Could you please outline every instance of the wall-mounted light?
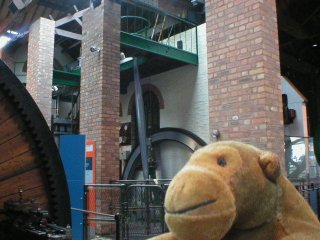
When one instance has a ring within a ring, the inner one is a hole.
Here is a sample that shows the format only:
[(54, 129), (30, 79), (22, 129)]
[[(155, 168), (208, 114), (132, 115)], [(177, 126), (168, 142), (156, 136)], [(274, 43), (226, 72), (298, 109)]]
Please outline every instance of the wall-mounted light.
[(126, 57), (125, 59), (121, 60), (120, 59), (120, 64), (122, 64), (126, 62), (134, 60), (133, 59), (133, 57)]
[(58, 91), (58, 87), (55, 85), (53, 86), (52, 87), (52, 92), (57, 92)]
[(126, 58), (124, 53), (122, 52), (120, 52), (120, 61), (125, 59)]
[(217, 129), (213, 129), (212, 132), (212, 136), (215, 140), (219, 140), (220, 136), (220, 131)]
[(129, 61), (132, 61), (134, 59), (131, 57), (126, 57), (124, 53), (122, 52), (120, 52), (120, 64), (122, 64)]
[(91, 53), (96, 52), (100, 52), (101, 50), (101, 49), (95, 46), (91, 46), (93, 47), (90, 47), (90, 52), (93, 52)]
[(19, 35), (19, 33), (15, 31), (11, 30), (7, 30), (7, 33), (15, 36)]

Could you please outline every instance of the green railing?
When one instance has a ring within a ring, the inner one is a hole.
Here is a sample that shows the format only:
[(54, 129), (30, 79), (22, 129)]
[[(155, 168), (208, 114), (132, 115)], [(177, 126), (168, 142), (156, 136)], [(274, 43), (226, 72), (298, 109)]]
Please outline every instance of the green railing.
[(129, 1), (124, 0), (122, 4), (121, 32), (142, 38), (170, 47), (177, 48), (183, 51), (197, 55), (198, 51), (197, 28), (196, 24), (190, 22), (184, 19), (165, 11), (137, 1)]
[[(137, 49), (153, 54), (158, 55), (188, 64), (198, 65), (198, 40), (197, 25), (173, 14), (147, 4), (134, 0), (122, 0), (121, 21), (121, 45), (127, 46), (132, 48)], [(53, 75), (53, 84), (57, 85), (80, 86), (80, 71), (73, 72), (54, 70)], [(125, 71), (133, 67), (133, 61), (125, 61), (120, 66), (120, 70)], [(139, 60), (140, 65), (148, 61), (148, 57), (140, 57)]]

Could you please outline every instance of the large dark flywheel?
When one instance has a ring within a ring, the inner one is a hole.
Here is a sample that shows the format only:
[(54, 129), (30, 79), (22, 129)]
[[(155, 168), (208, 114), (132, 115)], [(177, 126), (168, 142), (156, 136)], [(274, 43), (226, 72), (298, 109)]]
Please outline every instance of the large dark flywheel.
[[(22, 194), (23, 199), (31, 199), (38, 203), (41, 208), (48, 210), (51, 217), (61, 226), (65, 226), (70, 223), (70, 205), (66, 178), (60, 156), (52, 134), (44, 118), (33, 99), (23, 85), (5, 64), (4, 62), (0, 60), (0, 209), (3, 209), (5, 202), (9, 200), (18, 201)], [(19, 191), (22, 192), (19, 196)]]
[[(150, 136), (151, 143), (153, 147), (154, 154), (154, 160), (156, 163), (155, 169), (158, 173), (156, 178), (165, 179), (171, 179), (183, 166), (187, 161), (193, 152), (202, 147), (206, 145), (206, 142), (196, 135), (184, 129), (174, 128), (162, 128), (155, 133)], [(125, 167), (124, 172), (122, 178), (124, 180), (137, 180), (141, 175), (142, 170), (141, 153), (140, 146), (137, 146), (132, 152)]]

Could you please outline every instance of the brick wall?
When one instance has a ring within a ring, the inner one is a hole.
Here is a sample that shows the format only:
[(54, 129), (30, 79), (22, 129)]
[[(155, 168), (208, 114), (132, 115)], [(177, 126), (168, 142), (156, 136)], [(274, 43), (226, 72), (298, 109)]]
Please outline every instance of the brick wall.
[[(91, 9), (84, 14), (83, 19), (82, 61), (81, 76), (80, 132), (87, 135), (87, 139), (96, 141), (96, 179), (97, 183), (107, 183), (112, 179), (119, 179), (119, 138), (120, 118), (119, 114), (120, 94), (120, 69), (119, 65), (120, 55), (120, 5), (106, 0), (105, 3), (95, 9)], [(94, 47), (100, 48), (100, 52), (90, 52), (90, 47)]]
[[(163, 109), (160, 109), (160, 127), (172, 127), (183, 128), (192, 132), (202, 138), (204, 141), (209, 142), (209, 124), (208, 89), (207, 66), (206, 33), (206, 26), (204, 24), (198, 27), (199, 61), (199, 65), (195, 66), (189, 65), (172, 70), (143, 79), (141, 80), (142, 84), (153, 84), (160, 92), (164, 101), (164, 105)], [(131, 122), (131, 117), (128, 113), (129, 101), (133, 95), (134, 87), (132, 82), (128, 88), (128, 93), (125, 95), (121, 95), (121, 101), (123, 110), (122, 115), (121, 122)]]
[(222, 140), (240, 140), (276, 152), (283, 158), (284, 146), (280, 74), (276, 7), (275, 0), (256, 1), (250, 0), (239, 1), (229, 0), (206, 0), (207, 43), (208, 49), (209, 108), (210, 120), (210, 129), (220, 129)]
[(27, 81), (27, 89), (37, 104), (46, 120), (49, 126), (51, 125), (51, 113), (52, 91), (52, 80), (53, 68), (54, 48), (55, 22), (51, 20), (43, 18), (40, 18), (31, 26), (29, 34), (28, 50)]

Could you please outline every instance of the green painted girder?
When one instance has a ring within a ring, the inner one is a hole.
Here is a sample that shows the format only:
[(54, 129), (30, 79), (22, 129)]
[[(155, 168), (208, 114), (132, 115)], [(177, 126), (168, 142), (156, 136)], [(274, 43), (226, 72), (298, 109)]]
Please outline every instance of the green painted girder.
[[(79, 70), (72, 72), (57, 70), (53, 70), (53, 85), (62, 85), (69, 86), (80, 87), (80, 79), (81, 77), (80, 70)], [(123, 71), (133, 68), (133, 60), (130, 60), (126, 62), (120, 64), (120, 70)], [(138, 60), (138, 64), (140, 65), (146, 62), (147, 60), (147, 58), (143, 57), (139, 57)]]
[(150, 40), (140, 36), (124, 32), (121, 32), (121, 44), (149, 52), (166, 57), (183, 62), (187, 63), (188, 64), (198, 65), (198, 55), (184, 50), (173, 47), (157, 42)]
[(80, 86), (80, 72), (72, 72), (57, 70), (53, 70), (53, 85), (62, 85), (78, 87)]

